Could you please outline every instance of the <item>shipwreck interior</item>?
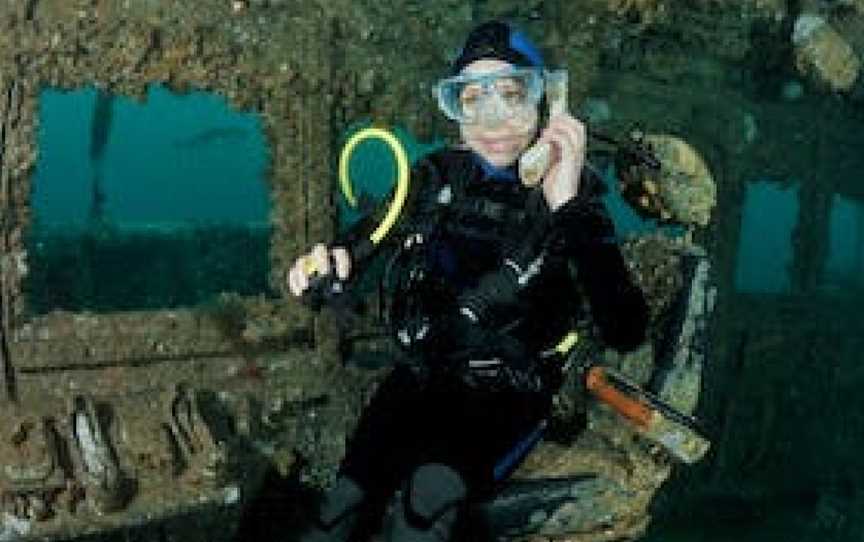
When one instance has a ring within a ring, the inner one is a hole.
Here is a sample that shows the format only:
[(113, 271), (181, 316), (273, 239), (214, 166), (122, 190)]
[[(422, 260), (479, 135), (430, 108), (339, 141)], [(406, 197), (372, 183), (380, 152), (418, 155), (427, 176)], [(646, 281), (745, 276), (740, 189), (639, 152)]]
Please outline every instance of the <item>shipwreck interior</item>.
[[(682, 389), (668, 392), (677, 404), (699, 417), (712, 447), (696, 465), (676, 464), (601, 407), (581, 405), (590, 429), (540, 444), (515, 474), (516, 481), (534, 484), (547, 509), (498, 526), (500, 539), (554, 541), (860, 540), (864, 535), (864, 406), (861, 362), (864, 349), (864, 140), (864, 3), (860, 0), (581, 0), (363, 1), (211, 0), (30, 0), (0, 4), (0, 540), (166, 541), (283, 540), (331, 481), (358, 413), (387, 368), (393, 346), (379, 337), (372, 293), (352, 320), (332, 311), (311, 311), (286, 292), (285, 272), (298, 254), (353, 222), (363, 212), (348, 206), (335, 178), (341, 147), (358, 126), (383, 126), (395, 131), (413, 160), (456, 139), (457, 133), (437, 111), (429, 93), (469, 28), (492, 17), (513, 21), (539, 42), (551, 65), (569, 69), (571, 109), (598, 131), (623, 138), (634, 130), (673, 136), (689, 145), (711, 173), (710, 221), (685, 223), (646, 218), (616, 192), (622, 174), (602, 148), (591, 148), (608, 181), (607, 200), (633, 270), (654, 299), (655, 341), (627, 359), (606, 354), (606, 362), (642, 382), (652, 380), (659, 358), (684, 356)], [(392, 183), (388, 150), (370, 143), (351, 167), (359, 192), (380, 203)], [(697, 329), (666, 352), (658, 344), (687, 335), (664, 329), (676, 309)], [(706, 267), (684, 265), (696, 253)], [(574, 407), (561, 395), (562, 418)]]

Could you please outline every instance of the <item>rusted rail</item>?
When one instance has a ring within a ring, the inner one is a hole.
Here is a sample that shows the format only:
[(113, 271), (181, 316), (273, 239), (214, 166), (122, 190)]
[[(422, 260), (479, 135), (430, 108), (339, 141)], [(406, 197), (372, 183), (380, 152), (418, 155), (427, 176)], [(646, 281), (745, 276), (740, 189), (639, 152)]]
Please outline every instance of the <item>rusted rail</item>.
[(14, 84), (8, 84), (0, 78), (0, 401), (10, 402), (16, 400), (15, 373), (9, 354), (8, 344), (11, 303), (9, 292), (8, 268), (10, 264), (8, 256), (10, 250), (9, 235), (12, 227), (11, 212), (11, 192), (8, 153), (8, 143), (13, 123), (17, 117), (17, 111), (13, 111), (18, 101), (16, 94), (18, 90)]

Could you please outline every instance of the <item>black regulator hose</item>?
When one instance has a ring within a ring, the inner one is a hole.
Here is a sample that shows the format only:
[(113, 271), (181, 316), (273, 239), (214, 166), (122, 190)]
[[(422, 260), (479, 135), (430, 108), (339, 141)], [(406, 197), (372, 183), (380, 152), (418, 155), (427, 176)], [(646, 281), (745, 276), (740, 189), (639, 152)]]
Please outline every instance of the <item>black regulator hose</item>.
[(475, 323), (485, 324), (495, 308), (514, 306), (518, 302), (518, 295), (533, 283), (533, 279), (540, 273), (548, 253), (549, 222), (542, 220), (535, 224), (517, 248), (503, 258), (500, 266), (482, 277), (477, 286), (463, 293), (458, 299), (459, 313)]

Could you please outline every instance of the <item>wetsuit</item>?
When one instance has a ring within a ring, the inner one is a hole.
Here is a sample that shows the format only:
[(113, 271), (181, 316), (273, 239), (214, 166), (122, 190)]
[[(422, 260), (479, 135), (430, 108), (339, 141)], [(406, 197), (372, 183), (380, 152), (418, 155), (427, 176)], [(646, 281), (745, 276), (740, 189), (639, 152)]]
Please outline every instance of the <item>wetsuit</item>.
[[(640, 292), (631, 282), (615, 239), (614, 227), (598, 197), (594, 178), (584, 173), (579, 195), (552, 214), (540, 190), (523, 187), (512, 169), (502, 171), (487, 167), (472, 152), (449, 149), (430, 154), (414, 166), (411, 177), (412, 191), (400, 221), (380, 249), (394, 251), (404, 247), (404, 240), (419, 232), (423, 236), (422, 263), (428, 282), (415, 292), (399, 292), (399, 296), (420, 296), (418, 304), (431, 314), (428, 338), (412, 348), (412, 364), (398, 364), (377, 390), (349, 442), (340, 474), (358, 485), (352, 492), (383, 500), (408, 481), (407, 495), (414, 494), (417, 468), (423, 465), (443, 465), (455, 481), (446, 489), (418, 489), (432, 495), (425, 518), (431, 526), (446, 508), (487, 490), (509, 471), (507, 459), (549, 413), (555, 380), (536, 368), (538, 352), (552, 347), (571, 328), (583, 305), (578, 294), (583, 291), (602, 339), (615, 349), (628, 350), (643, 342), (648, 309)], [(504, 259), (527, 254), (532, 258), (542, 252), (544, 257), (538, 273), (517, 293), (498, 303), (494, 295), (484, 305), (482, 322), (462, 320), (457, 309), (486, 278), (500, 270)], [(333, 244), (347, 247), (356, 260), (371, 253), (365, 239), (374, 217)], [(495, 375), (472, 375), (471, 358), (502, 359), (507, 370)], [(448, 491), (455, 494), (449, 499), (440, 495)], [(417, 510), (405, 514), (418, 519)], [(404, 537), (422, 538), (417, 532)]]

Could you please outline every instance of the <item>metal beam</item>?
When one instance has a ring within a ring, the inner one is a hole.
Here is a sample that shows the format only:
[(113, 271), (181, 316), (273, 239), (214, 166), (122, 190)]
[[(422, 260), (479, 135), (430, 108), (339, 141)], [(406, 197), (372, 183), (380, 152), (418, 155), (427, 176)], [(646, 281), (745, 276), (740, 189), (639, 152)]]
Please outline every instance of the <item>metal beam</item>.
[(9, 287), (7, 274), (9, 246), (8, 237), (12, 226), (10, 217), (11, 189), (9, 181), (8, 161), (6, 160), (8, 135), (12, 129), (10, 111), (16, 102), (14, 94), (18, 91), (14, 84), (7, 85), (4, 81), (0, 80), (0, 259), (0, 317), (0, 402), (16, 401), (15, 374), (8, 350), (9, 322), (11, 311), (9, 295)]

